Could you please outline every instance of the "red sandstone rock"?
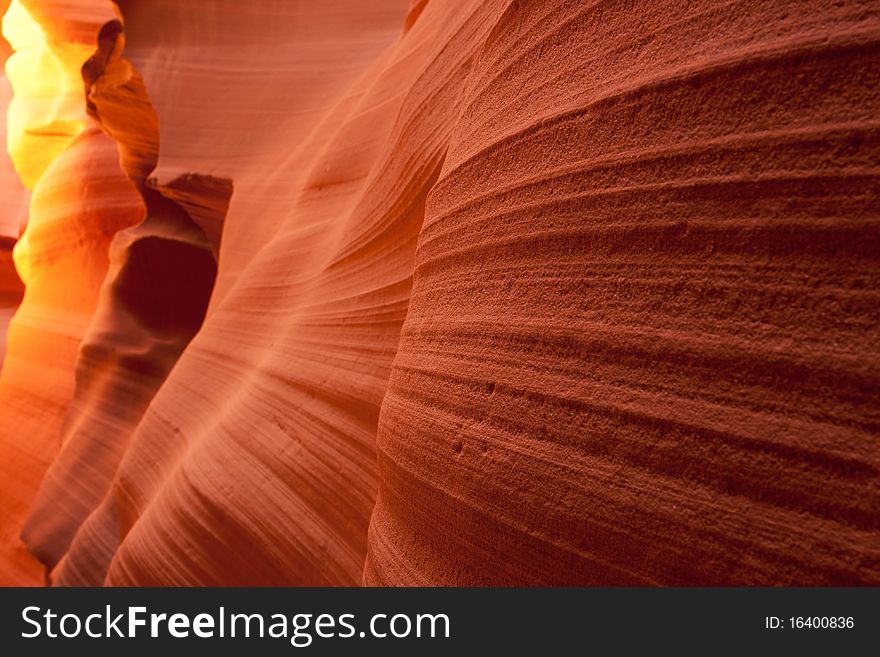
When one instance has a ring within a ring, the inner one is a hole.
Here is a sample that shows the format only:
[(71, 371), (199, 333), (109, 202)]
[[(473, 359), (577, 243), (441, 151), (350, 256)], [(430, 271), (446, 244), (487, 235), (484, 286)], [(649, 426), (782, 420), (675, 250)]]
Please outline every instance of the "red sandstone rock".
[[(83, 104), (96, 126), (64, 152), (37, 185), (28, 240), (44, 235), (42, 254), (67, 244), (57, 258), (36, 258), (48, 287), (29, 283), (0, 382), (0, 495), (0, 579), (33, 582), (41, 574), (16, 537), (21, 532), (56, 584), (357, 584), (380, 585), (519, 584), (880, 584), (880, 453), (876, 444), (880, 382), (880, 221), (880, 11), (874, 2), (643, 2), (636, 7), (571, 1), (244, 2), (88, 2), (28, 0), (32, 15), (56, 38), (96, 44), (85, 67)], [(41, 190), (65, 189), (65, 219), (51, 223), (40, 209)], [(58, 294), (66, 266), (90, 275)], [(72, 226), (89, 236), (82, 251), (70, 249)]]
[[(12, 261), (12, 249), (26, 220), (27, 212), (27, 193), (16, 173), (8, 155), (4, 149), (0, 154), (0, 368), (5, 355), (7, 326), (21, 299), (23, 288)], [(0, 74), (0, 143), (6, 143), (6, 113), (13, 94), (5, 74)], [(0, 37), (0, 61), (5, 62), (10, 52), (8, 44)], [(0, 2), (0, 11), (6, 11), (5, 3)]]
[(572, 1), (513, 4), (486, 41), (420, 232), (412, 295), (382, 412), (378, 435), (380, 494), (372, 519), (367, 584), (844, 584), (880, 582), (877, 415), (878, 369), (878, 179), (880, 111), (877, 4), (853, 2), (775, 3), (640, 3), (636, 9)]
[[(138, 195), (119, 170), (116, 144), (100, 131), (93, 129), (84, 133), (55, 161), (34, 190), (27, 233), (26, 294), (9, 329), (8, 348), (0, 380), (0, 493), (4, 501), (0, 515), (3, 548), (17, 545), (22, 520), (31, 507), (38, 484), (57, 452), (69, 403), (75, 387), (74, 370), (79, 347), (97, 305), (99, 288), (107, 270), (109, 244), (116, 230), (139, 221), (143, 211)], [(0, 573), (4, 580), (17, 581), (17, 566), (8, 566), (2, 559)], [(56, 509), (60, 510), (73, 489), (56, 501)], [(88, 182), (80, 175), (83, 170), (88, 171)]]

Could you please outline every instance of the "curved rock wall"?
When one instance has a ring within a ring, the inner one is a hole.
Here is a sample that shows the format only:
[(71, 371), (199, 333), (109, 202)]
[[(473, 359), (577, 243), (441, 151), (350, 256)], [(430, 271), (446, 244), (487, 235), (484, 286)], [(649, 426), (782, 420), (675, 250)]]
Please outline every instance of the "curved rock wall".
[[(45, 248), (68, 243), (66, 224), (49, 222), (38, 190), (53, 183), (87, 191), (112, 170), (114, 191), (132, 202), (88, 258), (89, 284), (53, 297), (30, 280), (58, 281), (77, 250), (35, 261), (0, 383), (0, 484), (4, 500), (0, 578), (35, 581), (42, 573), (17, 537), (21, 532), (55, 584), (170, 585), (541, 585), (880, 584), (880, 457), (876, 398), (880, 385), (880, 221), (880, 9), (871, 1), (598, 2), (485, 0), (346, 2), (204, 0), (67, 4), (59, 0), (27, 0), (26, 6), (48, 35), (91, 39), (82, 104), (95, 126), (71, 144), (37, 182), (27, 244), (45, 227)], [(66, 202), (87, 235), (102, 223), (108, 201), (95, 195), (84, 207)], [(75, 165), (95, 158), (103, 152), (104, 169)]]
[(366, 580), (369, 584), (848, 584), (880, 581), (880, 507), (877, 390), (880, 131), (880, 25), (876, 3), (797, 2), (671, 3), (586, 3), (573, 1), (512, 4), (486, 42), (439, 178), (428, 197), (409, 309), (382, 410), (378, 435), (380, 491), (372, 522)]

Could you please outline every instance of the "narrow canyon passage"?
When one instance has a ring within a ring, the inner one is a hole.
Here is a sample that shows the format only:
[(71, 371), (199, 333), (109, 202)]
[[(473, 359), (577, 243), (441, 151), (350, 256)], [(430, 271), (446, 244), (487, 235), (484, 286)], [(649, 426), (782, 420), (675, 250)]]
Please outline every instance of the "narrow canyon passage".
[(836, 585), (880, 583), (880, 111), (880, 4), (867, 0), (676, 2), (445, 0), (308, 1), (166, 0), (16, 0), (1, 3), (6, 41), (7, 160), (0, 161), (0, 334), (6, 344), (0, 387), (0, 583), (72, 585)]

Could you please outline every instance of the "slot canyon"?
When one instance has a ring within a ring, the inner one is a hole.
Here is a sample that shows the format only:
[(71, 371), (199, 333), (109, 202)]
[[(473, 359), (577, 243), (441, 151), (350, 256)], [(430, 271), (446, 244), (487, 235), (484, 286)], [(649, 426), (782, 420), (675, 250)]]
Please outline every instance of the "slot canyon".
[(636, 3), (611, 0), (2, 0), (0, 103), (5, 148), (0, 159), (0, 586), (535, 586), (880, 585), (880, 3), (875, 0), (647, 0)]

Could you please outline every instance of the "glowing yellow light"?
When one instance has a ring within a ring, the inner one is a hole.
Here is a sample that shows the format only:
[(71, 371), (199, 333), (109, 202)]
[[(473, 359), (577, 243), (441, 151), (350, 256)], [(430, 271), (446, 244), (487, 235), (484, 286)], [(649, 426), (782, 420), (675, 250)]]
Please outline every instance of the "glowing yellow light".
[(27, 244), (27, 233), (25, 232), (15, 244), (12, 255), (15, 268), (18, 275), (22, 282), (26, 285), (30, 280), (30, 273), (29, 252)]
[(13, 0), (2, 20), (2, 34), (13, 50), (21, 50), (30, 47), (39, 47), (45, 40), (41, 28), (30, 16), (18, 0)]
[[(6, 63), (6, 73), (13, 90), (13, 97), (9, 105), (7, 117), (7, 149), (16, 171), (27, 189), (33, 190), (51, 164), (83, 130), (87, 121), (84, 85), (81, 74), (82, 65), (94, 51), (94, 46), (65, 40), (62, 34), (50, 40), (40, 25), (34, 20), (20, 0), (12, 0), (2, 20), (2, 34), (14, 51)], [(31, 278), (29, 235), (41, 218), (31, 213), (28, 226), (14, 248), (13, 260), (21, 280), (27, 285)]]
[(94, 50), (83, 44), (49, 41), (40, 25), (33, 19), (19, 0), (13, 0), (2, 20), (2, 34), (15, 51), (6, 62), (6, 72), (14, 93), (7, 115), (7, 150), (25, 187), (32, 190), (49, 165), (83, 129), (86, 121), (84, 91), (80, 70), (82, 65)]

